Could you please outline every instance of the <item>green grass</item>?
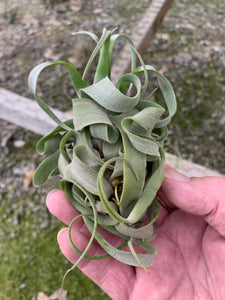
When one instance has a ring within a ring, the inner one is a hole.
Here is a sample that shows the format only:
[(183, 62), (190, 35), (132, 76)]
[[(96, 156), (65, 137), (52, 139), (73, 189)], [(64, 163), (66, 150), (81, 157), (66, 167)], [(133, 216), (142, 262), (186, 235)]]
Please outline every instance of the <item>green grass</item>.
[[(58, 248), (56, 240), (57, 232), (61, 225), (57, 224), (55, 229), (47, 228), (43, 230), (35, 224), (37, 220), (26, 204), (22, 203), (25, 213), (21, 218), (18, 225), (12, 225), (13, 213), (7, 215), (6, 219), (6, 212), (9, 211), (10, 203), (6, 204), (2, 206), (3, 218), (1, 225), (4, 233), (0, 239), (0, 257), (1, 261), (0, 276), (0, 299), (8, 300), (35, 299), (39, 290), (50, 296), (55, 291), (60, 288), (63, 276), (65, 272), (71, 265), (63, 256)], [(76, 268), (75, 270), (68, 275), (66, 279), (64, 289), (68, 290), (68, 299), (109, 299), (101, 290)]]
[[(49, 296), (61, 287), (63, 276), (67, 269), (72, 266), (64, 257), (58, 248), (57, 239), (57, 233), (64, 225), (48, 213), (45, 204), (45, 195), (43, 191), (30, 186), (27, 190), (23, 190), (23, 176), (14, 175), (14, 169), (21, 170), (32, 163), (39, 164), (40, 158), (35, 153), (35, 144), (39, 137), (33, 133), (20, 129), (15, 134), (25, 140), (26, 144), (23, 149), (16, 149), (11, 145), (9, 148), (9, 153), (3, 158), (5, 162), (5, 168), (0, 176), (3, 183), (7, 178), (11, 180), (4, 190), (0, 194), (0, 210), (1, 214), (0, 233), (0, 300), (19, 300), (36, 299), (38, 292), (43, 292)], [(101, 290), (78, 269), (76, 269), (68, 275), (65, 281), (64, 289), (68, 291), (68, 300), (78, 299), (110, 299)]]

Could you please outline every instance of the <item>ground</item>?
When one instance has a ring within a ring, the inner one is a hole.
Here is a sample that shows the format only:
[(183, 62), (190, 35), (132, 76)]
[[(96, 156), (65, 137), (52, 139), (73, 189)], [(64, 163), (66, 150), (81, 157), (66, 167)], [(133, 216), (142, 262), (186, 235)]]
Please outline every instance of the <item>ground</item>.
[[(198, 1), (182, 0), (175, 2), (158, 33), (144, 56), (145, 62), (154, 66), (165, 74), (174, 87), (178, 101), (178, 112), (171, 125), (166, 146), (168, 151), (206, 166), (225, 174), (224, 154), (225, 124), (225, 44), (224, 36), (225, 26), (224, 14), (225, 4), (223, 0), (208, 1), (204, 0)], [(60, 287), (62, 277), (69, 265), (58, 250), (56, 240), (57, 230), (63, 226), (49, 215), (45, 207), (45, 192), (28, 185), (30, 176), (40, 160), (35, 151), (35, 145), (39, 136), (0, 119), (0, 170), (1, 178), (0, 187), (1, 213), (0, 236), (0, 257), (1, 261), (0, 280), (0, 299), (36, 299), (37, 293), (41, 291), (49, 295)], [(118, 27), (118, 31), (130, 34), (135, 23), (140, 19), (144, 9), (148, 7), (149, 1), (142, 0), (132, 4), (128, 1), (115, 1), (107, 3), (107, 7), (103, 7), (104, 0), (87, 1), (39, 0), (30, 1), (26, 0), (5, 0), (0, 3), (0, 81), (2, 87), (27, 97), (32, 98), (27, 86), (27, 77), (29, 72), (36, 64), (49, 59), (60, 59), (69, 61), (82, 70), (93, 45), (88, 39), (72, 36), (71, 32), (79, 30), (91, 30), (97, 34), (101, 33), (103, 27), (111, 28)], [(74, 94), (65, 71), (59, 67), (51, 79), (51, 71), (44, 74), (40, 81), (42, 92), (49, 99), (48, 103), (63, 110), (70, 110), (70, 98)], [(97, 288), (77, 270), (69, 275), (65, 287), (68, 292), (68, 299), (85, 299), (107, 299), (106, 295)], [(117, 51), (123, 46), (118, 44)]]
[(203, 1), (175, 1), (174, 5), (166, 19), (163, 26), (145, 55), (145, 61), (150, 61), (156, 68), (161, 69), (170, 80), (176, 92), (178, 103), (178, 111), (170, 127), (171, 131), (168, 141), (168, 151), (177, 155), (221, 172), (225, 174), (224, 154), (225, 136), (225, 45), (224, 37), (225, 23), (224, 17), (225, 5), (223, 1)]

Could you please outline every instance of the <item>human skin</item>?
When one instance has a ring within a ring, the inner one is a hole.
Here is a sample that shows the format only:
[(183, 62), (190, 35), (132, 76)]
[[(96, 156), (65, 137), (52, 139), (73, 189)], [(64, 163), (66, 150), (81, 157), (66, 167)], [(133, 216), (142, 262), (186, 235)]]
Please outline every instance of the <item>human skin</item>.
[[(189, 178), (179, 173), (167, 165), (163, 183), (157, 194), (170, 210), (160, 205), (160, 215), (157, 221), (158, 227), (157, 235), (153, 242), (158, 250), (153, 266), (149, 268), (147, 273), (142, 267), (134, 267), (126, 265), (112, 258), (100, 260), (92, 260), (84, 259), (78, 264), (78, 268), (92, 280), (114, 300), (144, 300), (148, 299), (155, 300), (173, 299), (182, 300), (211, 300), (225, 299), (225, 179), (218, 177)], [(71, 222), (74, 217), (79, 214), (66, 198), (65, 194), (61, 191), (55, 190), (47, 196), (47, 206), (50, 212), (67, 225)], [(84, 250), (90, 238), (90, 234), (80, 218), (72, 226), (72, 238), (75, 244), (80, 250)], [(68, 228), (63, 228), (58, 235), (58, 241), (60, 249), (67, 259), (75, 263), (79, 257), (72, 249), (68, 240)], [(103, 253), (98, 244), (94, 242), (89, 252), (93, 255), (99, 255)], [(117, 237), (111, 236), (107, 239), (113, 244), (119, 241)]]

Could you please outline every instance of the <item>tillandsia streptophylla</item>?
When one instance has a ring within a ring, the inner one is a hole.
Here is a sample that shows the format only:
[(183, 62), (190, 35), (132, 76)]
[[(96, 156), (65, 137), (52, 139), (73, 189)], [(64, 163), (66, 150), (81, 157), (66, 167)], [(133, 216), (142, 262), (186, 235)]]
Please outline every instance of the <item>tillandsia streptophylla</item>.
[[(71, 246), (80, 257), (75, 266), (84, 258), (95, 259), (103, 259), (110, 256), (126, 264), (147, 268), (152, 265), (158, 250), (150, 243), (156, 234), (156, 226), (155, 222), (159, 214), (159, 207), (156, 194), (162, 183), (164, 172), (165, 156), (163, 146), (163, 141), (167, 135), (167, 126), (176, 111), (176, 98), (170, 82), (150, 65), (145, 65), (129, 36), (104, 29), (100, 39), (93, 33), (83, 31), (75, 34), (86, 34), (95, 41), (96, 45), (89, 59), (82, 75), (70, 63), (62, 61), (50, 61), (39, 64), (31, 72), (28, 79), (30, 87), (38, 104), (58, 125), (54, 130), (39, 140), (36, 147), (39, 154), (47, 156), (36, 169), (33, 181), (35, 186), (42, 186), (53, 178), (57, 178), (59, 187), (64, 191), (71, 204), (76, 208), (91, 234), (90, 242), (82, 253), (71, 239), (71, 228), (77, 217), (72, 221), (69, 227), (69, 238)], [(60, 121), (57, 117), (37, 93), (37, 81), (40, 73), (45, 69), (57, 65), (64, 65), (72, 81), (76, 95), (72, 100), (73, 112), (73, 118), (64, 122)], [(131, 72), (119, 77), (115, 86), (111, 80), (112, 55), (116, 41), (123, 38), (131, 48)], [(99, 227), (121, 238), (122, 242), (118, 247), (114, 247), (99, 233)], [(107, 254), (100, 256), (93, 256), (86, 254), (95, 238)], [(89, 84), (85, 79), (90, 66), (99, 53), (98, 61), (93, 82)], [(149, 88), (149, 73), (153, 74), (157, 80), (158, 87), (148, 94)], [(164, 107), (158, 103), (159, 99), (164, 101)], [(143, 249), (137, 252), (135, 244)], [(137, 68), (136, 59), (140, 62)]]

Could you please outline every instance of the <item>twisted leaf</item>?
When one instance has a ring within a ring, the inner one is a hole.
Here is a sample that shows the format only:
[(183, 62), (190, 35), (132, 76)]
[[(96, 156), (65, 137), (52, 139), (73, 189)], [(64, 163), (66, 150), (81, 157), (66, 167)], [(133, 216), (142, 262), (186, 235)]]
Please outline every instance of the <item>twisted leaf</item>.
[[(150, 243), (157, 233), (157, 227), (155, 222), (159, 215), (159, 207), (156, 195), (162, 183), (164, 174), (165, 155), (163, 147), (163, 141), (167, 135), (167, 126), (176, 112), (176, 98), (170, 82), (150, 65), (145, 65), (142, 58), (134, 46), (132, 41), (128, 36), (104, 29), (101, 38), (92, 33), (82, 31), (74, 34), (86, 34), (95, 41), (96, 45), (89, 59), (82, 76), (78, 72), (71, 64), (62, 61), (42, 63), (33, 69), (28, 77), (29, 85), (37, 102), (42, 108), (58, 125), (55, 129), (40, 140), (37, 145), (37, 152), (47, 156), (37, 168), (34, 177), (34, 185), (39, 186), (44, 184), (49, 180), (60, 177), (59, 186), (66, 194), (69, 201), (81, 214), (71, 222), (69, 228), (69, 240), (72, 248), (80, 257), (74, 267), (84, 258), (95, 259), (101, 259), (111, 256), (124, 263), (134, 266), (139, 266), (145, 269), (152, 265), (157, 251), (154, 246)], [(61, 64), (66, 67), (73, 84), (77, 98), (72, 99), (73, 111), (73, 119), (62, 123), (37, 93), (37, 82), (40, 74), (45, 68)], [(110, 80), (112, 59), (115, 43), (121, 38), (127, 42), (131, 51), (131, 71), (119, 77), (115, 86)], [(90, 233), (90, 241), (82, 253), (71, 238), (71, 228), (78, 217), (82, 217)], [(100, 226), (107, 232), (121, 238), (123, 241), (117, 248), (110, 244), (99, 231)], [(98, 257), (89, 255), (88, 251), (94, 239), (98, 240), (99, 244), (107, 253)], [(88, 71), (98, 54), (99, 58), (93, 82), (89, 85), (84, 79)], [(149, 72), (157, 77), (158, 88), (146, 93), (149, 89)], [(165, 101), (164, 107), (157, 103), (158, 99)], [(135, 245), (139, 246), (143, 251), (137, 254)], [(136, 67), (138, 59), (141, 66)]]

